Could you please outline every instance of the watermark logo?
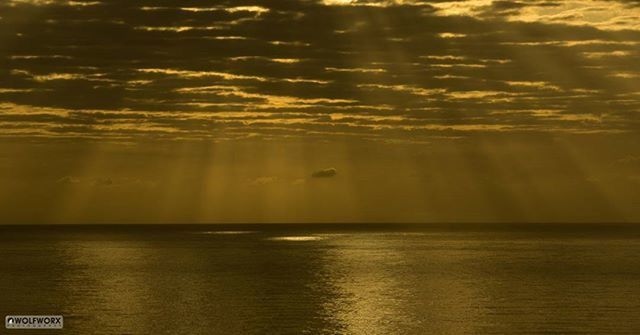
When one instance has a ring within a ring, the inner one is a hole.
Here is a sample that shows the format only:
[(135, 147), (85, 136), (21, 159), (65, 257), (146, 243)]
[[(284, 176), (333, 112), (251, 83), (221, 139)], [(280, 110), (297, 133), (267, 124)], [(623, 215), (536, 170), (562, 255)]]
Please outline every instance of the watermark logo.
[(7, 315), (5, 318), (5, 328), (8, 329), (62, 329), (64, 324), (64, 320), (63, 316), (59, 315)]

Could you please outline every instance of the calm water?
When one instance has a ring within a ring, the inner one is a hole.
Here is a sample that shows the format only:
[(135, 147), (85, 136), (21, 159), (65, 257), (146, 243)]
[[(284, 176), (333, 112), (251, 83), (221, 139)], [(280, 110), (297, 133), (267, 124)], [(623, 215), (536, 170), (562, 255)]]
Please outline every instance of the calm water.
[[(430, 226), (200, 226), (0, 227), (0, 316), (7, 314), (64, 314), (66, 329), (55, 334), (336, 334), (547, 334), (551, 333), (640, 334), (640, 229), (629, 226), (545, 226), (521, 225), (499, 226)], [(29, 334), (22, 330), (9, 333)]]

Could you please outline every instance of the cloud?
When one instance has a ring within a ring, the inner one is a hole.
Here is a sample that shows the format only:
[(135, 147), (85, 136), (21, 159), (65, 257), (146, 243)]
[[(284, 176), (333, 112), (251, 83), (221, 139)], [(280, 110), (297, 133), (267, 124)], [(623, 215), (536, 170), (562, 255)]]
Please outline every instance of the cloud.
[(109, 187), (114, 185), (114, 182), (112, 178), (97, 178), (93, 180), (92, 185), (94, 186), (98, 186)]
[(279, 181), (279, 178), (271, 176), (263, 176), (259, 177), (256, 177), (258, 178), (248, 180), (248, 184), (251, 186), (260, 186), (267, 185), (275, 183)]
[(305, 185), (307, 180), (304, 178), (299, 178), (294, 180), (293, 180), (291, 184), (295, 186)]
[(617, 162), (621, 164), (633, 164), (640, 163), (640, 156), (634, 155), (628, 155), (618, 160)]
[(640, 72), (638, 2), (598, 0), (545, 1), (420, 1), (416, 0), (316, 1), (269, 0), (223, 1), (214, 6), (200, 7), (197, 1), (158, 0), (73, 2), (55, 1), (14, 1), (0, 5), (0, 42), (4, 46), (0, 53), (0, 113), (1, 137), (75, 138), (132, 141), (143, 139), (204, 139), (228, 140), (248, 138), (358, 136), (388, 140), (502, 132), (637, 132), (639, 102), (635, 82)]
[(326, 168), (328, 169), (319, 170), (312, 173), (312, 177), (315, 178), (329, 178), (333, 177), (337, 175), (337, 170), (334, 168)]
[(158, 184), (153, 181), (146, 181), (141, 179), (124, 177), (122, 178), (100, 177), (83, 177), (81, 178), (73, 176), (65, 176), (55, 181), (57, 184), (66, 185), (82, 185), (97, 188), (124, 187), (136, 187), (149, 188), (154, 187)]
[(64, 185), (75, 185), (80, 183), (81, 181), (81, 180), (75, 177), (71, 176), (64, 176), (56, 181), (56, 183)]

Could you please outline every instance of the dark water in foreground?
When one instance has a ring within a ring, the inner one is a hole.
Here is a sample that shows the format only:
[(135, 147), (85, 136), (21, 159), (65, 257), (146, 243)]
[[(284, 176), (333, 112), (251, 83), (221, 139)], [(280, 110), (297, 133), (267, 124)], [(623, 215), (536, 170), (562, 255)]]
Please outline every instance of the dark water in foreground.
[[(64, 314), (66, 328), (53, 334), (320, 334), (546, 334), (551, 333), (640, 334), (640, 227), (601, 225), (556, 227), (547, 225), (456, 226), (432, 225), (426, 226), (214, 226), (22, 227), (0, 226), (0, 317), (9, 314)], [(23, 330), (7, 331), (0, 327), (0, 333), (29, 334)]]

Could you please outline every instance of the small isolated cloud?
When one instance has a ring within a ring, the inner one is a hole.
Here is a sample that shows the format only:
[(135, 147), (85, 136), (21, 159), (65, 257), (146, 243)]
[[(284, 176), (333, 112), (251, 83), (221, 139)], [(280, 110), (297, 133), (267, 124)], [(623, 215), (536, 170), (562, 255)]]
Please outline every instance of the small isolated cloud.
[(100, 177), (86, 177), (80, 178), (72, 176), (65, 176), (55, 181), (57, 184), (64, 185), (79, 185), (99, 188), (122, 187), (155, 187), (157, 183), (154, 181), (146, 181), (135, 178), (122, 178)]
[(92, 184), (94, 186), (103, 186), (107, 187), (112, 186), (114, 185), (114, 181), (110, 178), (98, 178), (94, 180)]
[(275, 177), (262, 176), (257, 178), (249, 180), (248, 184), (252, 186), (260, 186), (265, 185), (272, 184), (278, 181), (278, 179), (279, 178)]
[(57, 180), (56, 183), (66, 185), (71, 185), (78, 184), (80, 183), (80, 179), (70, 176), (66, 176)]
[(306, 183), (306, 179), (304, 178), (297, 178), (299, 179), (295, 179), (292, 183), (292, 185), (304, 185)]
[(312, 177), (317, 178), (328, 178), (333, 177), (337, 175), (337, 170), (334, 168), (333, 168), (322, 169), (324, 170), (315, 171), (312, 175)]
[(619, 163), (624, 164), (629, 164), (640, 163), (640, 156), (636, 156), (630, 155), (628, 156), (627, 156), (618, 160)]

